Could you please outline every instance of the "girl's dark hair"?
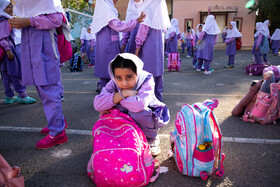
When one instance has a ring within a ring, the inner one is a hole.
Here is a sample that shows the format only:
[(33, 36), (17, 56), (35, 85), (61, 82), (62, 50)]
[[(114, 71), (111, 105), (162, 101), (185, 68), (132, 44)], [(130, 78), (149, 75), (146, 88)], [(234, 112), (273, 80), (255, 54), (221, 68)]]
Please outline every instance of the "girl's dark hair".
[(117, 68), (128, 68), (132, 70), (136, 75), (137, 73), (137, 68), (133, 61), (128, 59), (125, 59), (119, 55), (118, 55), (112, 63), (111, 66), (113, 74), (114, 74), (114, 70)]

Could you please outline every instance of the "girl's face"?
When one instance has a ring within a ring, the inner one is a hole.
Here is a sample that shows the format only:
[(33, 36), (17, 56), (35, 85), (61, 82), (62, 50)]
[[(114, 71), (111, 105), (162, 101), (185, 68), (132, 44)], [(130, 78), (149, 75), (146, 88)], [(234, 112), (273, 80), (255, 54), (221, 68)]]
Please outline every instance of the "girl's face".
[(119, 0), (113, 0), (113, 3), (116, 4), (116, 2)]
[(229, 24), (228, 28), (231, 29), (234, 27), (229, 23)]
[(12, 4), (9, 4), (4, 10), (4, 12), (10, 15), (11, 16), (13, 16), (13, 8)]
[(202, 30), (202, 26), (199, 26), (198, 29), (199, 32), (203, 31)]
[(114, 73), (116, 83), (118, 87), (122, 90), (131, 90), (136, 86), (137, 80), (137, 74), (132, 71), (132, 69), (128, 68), (115, 68)]
[(87, 31), (89, 33), (91, 33), (91, 28), (88, 28)]

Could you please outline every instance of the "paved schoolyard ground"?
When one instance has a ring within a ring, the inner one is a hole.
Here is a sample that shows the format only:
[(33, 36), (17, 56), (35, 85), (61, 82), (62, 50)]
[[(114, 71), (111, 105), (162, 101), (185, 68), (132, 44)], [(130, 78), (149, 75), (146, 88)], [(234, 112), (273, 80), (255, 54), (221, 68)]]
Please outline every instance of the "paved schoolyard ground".
[[(247, 91), (252, 80), (263, 78), (245, 75), (243, 68), (252, 61), (250, 51), (237, 51), (235, 69), (223, 69), (227, 62), (228, 58), (225, 54), (225, 50), (215, 50), (214, 59), (211, 66), (215, 71), (210, 75), (205, 75), (192, 69), (191, 59), (182, 54), (182, 67), (180, 72), (168, 72), (165, 65), (164, 84), (164, 101), (170, 109), (171, 119), (170, 124), (160, 130), (161, 147), (162, 153), (157, 157), (161, 165), (168, 168), (167, 173), (161, 173), (157, 180), (148, 186), (280, 186), (280, 180), (279, 176), (280, 170), (280, 125), (263, 125), (256, 123), (245, 123), (237, 117), (231, 116), (231, 111)], [(27, 186), (94, 186), (93, 182), (86, 176), (86, 166), (92, 150), (90, 142), (90, 135), (91, 129), (99, 115), (93, 108), (93, 100), (96, 95), (95, 89), (98, 79), (93, 76), (94, 68), (88, 68), (84, 65), (85, 72), (71, 73), (66, 65), (62, 70), (62, 79), (65, 89), (65, 96), (66, 100), (63, 104), (63, 110), (69, 126), (68, 132), (69, 143), (46, 150), (36, 150), (35, 145), (42, 137), (38, 131), (47, 124), (41, 103), (34, 87), (27, 87), (28, 94), (38, 100), (35, 104), (27, 105), (16, 104), (4, 105), (4, 89), (2, 81), (0, 81), (0, 152), (10, 164), (20, 166)], [(183, 104), (192, 104), (196, 102), (200, 102), (210, 98), (216, 98), (221, 102), (214, 112), (220, 124), (224, 138), (224, 151), (226, 155), (226, 159), (224, 163), (225, 173), (222, 179), (212, 175), (206, 182), (200, 179), (183, 176), (178, 172), (174, 161), (168, 158), (169, 142), (169, 132), (174, 129), (174, 123), (176, 114)], [(268, 59), (274, 65), (280, 65), (280, 56), (269, 55)]]

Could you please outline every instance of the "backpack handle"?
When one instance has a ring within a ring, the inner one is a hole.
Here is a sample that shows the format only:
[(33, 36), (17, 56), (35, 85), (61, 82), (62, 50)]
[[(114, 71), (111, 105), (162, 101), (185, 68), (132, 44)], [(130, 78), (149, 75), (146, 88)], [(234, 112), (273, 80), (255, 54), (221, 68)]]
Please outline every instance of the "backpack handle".
[(156, 159), (153, 160), (157, 163), (158, 163), (158, 167), (156, 175), (151, 177), (150, 180), (150, 182), (154, 182), (158, 177), (160, 172), (160, 165), (158, 160)]

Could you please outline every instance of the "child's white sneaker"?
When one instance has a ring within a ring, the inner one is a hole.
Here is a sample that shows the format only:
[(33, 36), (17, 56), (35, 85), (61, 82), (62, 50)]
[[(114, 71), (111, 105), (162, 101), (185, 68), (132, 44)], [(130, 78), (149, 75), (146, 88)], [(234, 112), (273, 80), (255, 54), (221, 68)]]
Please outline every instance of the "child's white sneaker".
[(197, 68), (196, 67), (196, 71), (200, 72), (202, 70)]
[(158, 134), (153, 142), (147, 142), (149, 143), (152, 156), (156, 156), (160, 154), (160, 149), (159, 145), (160, 141)]
[(207, 71), (207, 69), (204, 73), (204, 74), (209, 75), (211, 74), (211, 71)]

